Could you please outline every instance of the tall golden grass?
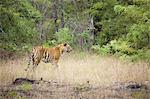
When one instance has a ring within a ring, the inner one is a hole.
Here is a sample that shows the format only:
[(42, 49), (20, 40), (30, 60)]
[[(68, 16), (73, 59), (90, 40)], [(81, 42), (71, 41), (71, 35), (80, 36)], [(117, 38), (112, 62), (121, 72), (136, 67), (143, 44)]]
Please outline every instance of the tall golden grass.
[[(87, 81), (94, 85), (110, 85), (114, 83), (115, 82), (123, 82), (134, 81), (142, 83), (149, 82), (150, 82), (150, 67), (148, 63), (140, 62), (135, 63), (127, 62), (122, 62), (119, 60), (113, 57), (107, 57), (90, 54), (82, 52), (78, 53), (74, 53), (67, 55), (69, 54), (62, 56), (59, 62), (59, 67), (55, 70), (53, 69), (51, 64), (50, 63), (44, 64), (46, 63), (41, 62), (37, 68), (35, 73), (33, 73), (33, 79), (39, 79), (42, 77), (43, 79), (48, 81), (53, 80), (60, 82), (75, 83), (83, 83)], [(22, 59), (11, 60), (4, 62), (5, 61), (0, 62), (0, 85), (4, 85), (12, 83), (12, 81), (16, 78), (22, 77), (22, 78), (26, 77), (27, 72), (24, 70), (27, 66), (27, 62), (28, 62), (27, 58), (20, 58)]]

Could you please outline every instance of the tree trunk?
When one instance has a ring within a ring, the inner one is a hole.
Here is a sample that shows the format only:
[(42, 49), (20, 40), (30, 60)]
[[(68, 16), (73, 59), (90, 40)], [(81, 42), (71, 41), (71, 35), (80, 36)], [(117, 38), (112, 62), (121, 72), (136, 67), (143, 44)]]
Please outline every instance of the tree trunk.
[(64, 0), (61, 0), (61, 28), (64, 28), (65, 24), (64, 17)]
[(74, 6), (74, 12), (73, 12), (76, 18), (78, 19), (78, 15), (77, 11), (78, 13), (77, 1), (78, 0), (73, 0), (71, 1)]
[(54, 25), (55, 25), (54, 30), (56, 32), (58, 32), (58, 26), (57, 22), (58, 18), (57, 12), (58, 6), (58, 0), (53, 0), (53, 8), (52, 6), (53, 11), (52, 14), (53, 12)]
[(95, 27), (94, 26), (93, 18), (94, 17), (90, 18), (89, 27), (90, 32), (90, 36), (89, 45), (92, 46), (94, 42), (94, 36), (95, 38), (94, 31)]

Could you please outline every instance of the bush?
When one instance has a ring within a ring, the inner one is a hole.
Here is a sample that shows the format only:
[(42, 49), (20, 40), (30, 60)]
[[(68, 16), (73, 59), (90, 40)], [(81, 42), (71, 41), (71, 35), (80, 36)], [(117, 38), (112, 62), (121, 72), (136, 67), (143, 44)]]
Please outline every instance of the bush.
[(138, 50), (139, 58), (138, 59), (142, 58), (140, 59), (142, 59), (150, 62), (150, 49), (140, 49), (142, 50)]
[(149, 27), (143, 24), (135, 24), (133, 25), (132, 25), (129, 32), (127, 36), (128, 39), (127, 40), (133, 44), (131, 45), (135, 48), (142, 48), (148, 46), (150, 34), (149, 35), (150, 31)]
[(31, 90), (32, 89), (32, 85), (28, 83), (25, 83), (20, 86), (23, 91), (27, 92)]
[(115, 7), (114, 5), (114, 11), (119, 14), (121, 14), (125, 9), (126, 8), (120, 5), (116, 5)]
[(104, 55), (108, 55), (109, 52), (110, 54), (110, 47), (106, 46), (100, 47), (100, 45), (93, 45), (91, 48), (92, 51), (98, 54)]
[(61, 29), (55, 34), (57, 41), (58, 44), (63, 43), (68, 43), (72, 44), (73, 40), (72, 37), (73, 37), (69, 29), (68, 28), (64, 28), (62, 29)]
[[(0, 23), (0, 29), (2, 30), (2, 34), (0, 37), (0, 47), (5, 50), (16, 51), (20, 50), (25, 45), (30, 43), (31, 44), (36, 42), (37, 40), (38, 31), (36, 29), (36, 22), (40, 21), (42, 17), (42, 16), (38, 10), (35, 10), (37, 9), (33, 7), (31, 2), (27, 0), (7, 0), (2, 0), (2, 5), (0, 11), (1, 19), (2, 19)], [(1, 30), (0, 32), (1, 34)]]
[(118, 57), (122, 60), (136, 61), (141, 59), (143, 60), (150, 61), (150, 50), (148, 49), (141, 49), (137, 50), (131, 47), (129, 42), (121, 40), (112, 40), (111, 42), (107, 44), (102, 46), (101, 48), (100, 45), (93, 45), (91, 48), (93, 51), (99, 54), (104, 55), (114, 55)]
[(110, 54), (114, 54), (119, 52), (130, 55), (131, 54), (133, 54), (135, 52), (133, 48), (131, 48), (129, 43), (127, 41), (117, 40), (119, 41), (115, 40), (111, 40), (113, 41), (109, 41), (111, 42), (107, 44), (102, 46), (103, 47), (98, 46), (100, 47), (97, 46), (93, 47), (95, 50), (99, 50), (101, 54), (102, 53), (106, 53), (105, 54), (107, 53)]
[(88, 30), (85, 30), (81, 33), (77, 34), (77, 38), (76, 36), (77, 41), (79, 41), (81, 49), (89, 49), (90, 45), (90, 34)]
[(48, 47), (56, 45), (57, 43), (55, 39), (51, 40), (49, 40), (44, 43), (43, 46)]

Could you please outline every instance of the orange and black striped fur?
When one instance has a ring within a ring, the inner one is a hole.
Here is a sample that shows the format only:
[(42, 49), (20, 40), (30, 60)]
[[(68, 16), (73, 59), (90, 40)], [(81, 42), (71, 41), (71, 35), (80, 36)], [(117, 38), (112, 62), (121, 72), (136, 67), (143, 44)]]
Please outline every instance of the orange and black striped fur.
[(46, 63), (52, 63), (52, 65), (56, 65), (54, 66), (58, 67), (58, 62), (62, 53), (65, 52), (71, 52), (72, 50), (71, 46), (69, 44), (65, 43), (64, 44), (60, 44), (54, 47), (50, 48), (46, 48), (42, 46), (38, 46), (34, 47), (33, 48), (29, 57), (29, 61), (27, 69), (26, 70), (29, 68), (29, 65), (33, 64), (31, 65), (33, 65), (33, 69), (35, 69), (37, 67), (41, 60)]

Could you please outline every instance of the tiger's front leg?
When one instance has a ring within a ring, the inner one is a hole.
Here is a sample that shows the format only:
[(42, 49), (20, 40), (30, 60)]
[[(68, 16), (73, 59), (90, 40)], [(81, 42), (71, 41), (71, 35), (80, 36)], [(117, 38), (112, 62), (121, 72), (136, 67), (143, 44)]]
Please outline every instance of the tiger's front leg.
[(52, 62), (52, 66), (53, 64), (56, 68), (59, 67), (58, 62), (59, 59), (54, 59)]

